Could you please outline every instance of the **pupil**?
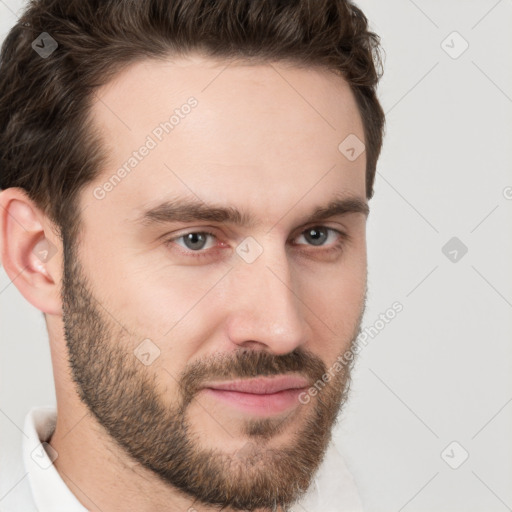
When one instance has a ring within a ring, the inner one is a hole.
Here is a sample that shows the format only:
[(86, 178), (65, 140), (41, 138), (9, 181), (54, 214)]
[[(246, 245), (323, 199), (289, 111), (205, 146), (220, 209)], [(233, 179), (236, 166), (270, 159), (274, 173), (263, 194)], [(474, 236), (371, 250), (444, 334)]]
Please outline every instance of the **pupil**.
[[(196, 249), (201, 248), (204, 244), (205, 240), (205, 236), (200, 233), (190, 233), (186, 238), (187, 242), (191, 242), (191, 247), (189, 248)], [(196, 245), (199, 240), (199, 247)]]
[(314, 228), (312, 228), (308, 230), (309, 234), (313, 234), (312, 241), (313, 245), (321, 245), (324, 240), (326, 239), (325, 230), (321, 230)]

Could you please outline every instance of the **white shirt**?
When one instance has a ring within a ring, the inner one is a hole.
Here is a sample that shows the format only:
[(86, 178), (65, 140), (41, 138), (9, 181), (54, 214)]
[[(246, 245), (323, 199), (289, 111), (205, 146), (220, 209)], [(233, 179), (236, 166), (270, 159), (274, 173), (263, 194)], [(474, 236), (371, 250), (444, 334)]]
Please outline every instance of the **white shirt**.
[[(0, 512), (88, 512), (65, 484), (52, 462), (52, 448), (44, 444), (51, 436), (55, 428), (57, 413), (55, 407), (38, 407), (32, 409), (26, 416), (22, 441), (21, 452), (12, 452), (17, 456), (0, 461)], [(361, 501), (354, 480), (332, 441), (327, 450), (326, 455), (305, 496), (292, 508), (292, 512), (362, 512)]]

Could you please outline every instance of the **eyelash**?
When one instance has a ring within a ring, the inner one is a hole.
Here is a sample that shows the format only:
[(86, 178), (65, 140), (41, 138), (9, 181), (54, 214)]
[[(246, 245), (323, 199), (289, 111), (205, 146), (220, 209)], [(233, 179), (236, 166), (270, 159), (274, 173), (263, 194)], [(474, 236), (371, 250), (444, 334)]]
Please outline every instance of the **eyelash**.
[[(329, 248), (323, 250), (323, 252), (329, 254), (334, 251), (342, 249), (343, 245), (350, 239), (349, 235), (341, 231), (327, 226), (313, 225), (301, 232), (298, 236), (301, 236), (309, 230), (316, 228), (322, 228), (325, 230), (334, 232), (338, 234), (339, 240)], [(164, 242), (166, 246), (170, 246), (174, 242), (185, 237), (190, 234), (201, 234), (217, 238), (216, 234), (212, 232), (203, 230), (201, 231), (190, 231), (174, 237), (165, 240)], [(184, 250), (181, 247), (178, 251), (187, 256), (198, 258), (211, 257), (211, 253), (216, 249), (198, 250), (200, 251)], [(298, 244), (302, 246), (306, 244)], [(318, 247), (324, 247), (323, 245)]]

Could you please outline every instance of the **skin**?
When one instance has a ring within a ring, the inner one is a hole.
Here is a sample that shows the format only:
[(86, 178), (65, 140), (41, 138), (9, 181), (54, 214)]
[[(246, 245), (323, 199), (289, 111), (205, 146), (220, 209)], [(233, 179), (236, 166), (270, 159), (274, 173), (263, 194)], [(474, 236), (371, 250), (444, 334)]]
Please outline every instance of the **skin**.
[[(337, 147), (351, 133), (364, 140), (363, 126), (352, 92), (344, 79), (326, 70), (281, 63), (230, 63), (196, 55), (172, 61), (145, 60), (129, 66), (112, 81), (98, 90), (91, 113), (109, 148), (109, 165), (79, 195), (82, 224), (79, 240), (66, 255), (56, 227), (20, 188), (7, 189), (0, 194), (2, 259), (6, 272), (27, 300), (46, 314), (59, 414), (50, 445), (59, 453), (54, 465), (68, 486), (88, 510), (116, 511), (213, 510), (272, 510), (271, 503), (286, 505), (307, 489), (323, 455), (348, 388), (349, 368), (344, 368), (308, 403), (262, 419), (200, 392), (199, 384), (213, 380), (288, 373), (304, 376), (313, 384), (348, 349), (359, 332), (364, 311), (367, 271), (365, 214), (351, 213), (308, 224), (308, 213), (335, 197), (355, 197), (365, 202), (365, 155), (350, 162)], [(251, 228), (215, 222), (160, 223), (146, 227), (135, 222), (142, 211), (172, 197), (184, 197), (236, 207), (253, 215), (258, 223)], [(144, 142), (149, 133), (192, 95), (199, 103), (136, 167), (101, 200), (93, 194)], [(177, 236), (206, 230), (216, 235), (207, 239), (201, 259)], [(339, 234), (330, 230), (324, 245), (314, 245), (304, 231), (316, 225), (341, 231), (349, 236), (338, 249)], [(159, 356), (147, 367), (134, 356), (134, 350), (147, 338), (159, 349)], [(235, 250), (250, 235), (263, 250), (256, 260), (247, 264)], [(33, 248), (46, 242), (57, 250), (46, 262), (38, 259)], [(177, 487), (173, 467), (184, 457), (185, 476)], [(219, 494), (208, 501), (204, 492), (214, 481)], [(231, 489), (239, 498), (222, 501), (222, 491)]]

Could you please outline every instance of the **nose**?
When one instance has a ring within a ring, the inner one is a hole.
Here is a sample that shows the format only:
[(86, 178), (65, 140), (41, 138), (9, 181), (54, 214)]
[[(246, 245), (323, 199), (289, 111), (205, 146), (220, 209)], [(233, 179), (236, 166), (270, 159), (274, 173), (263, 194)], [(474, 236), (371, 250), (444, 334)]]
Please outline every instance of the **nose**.
[(253, 263), (238, 261), (235, 269), (231, 272), (229, 285), (231, 305), (228, 323), (228, 335), (231, 342), (245, 348), (262, 347), (277, 355), (289, 353), (306, 342), (306, 325), (303, 313), (305, 306), (295, 292), (292, 272), (284, 249), (276, 255), (271, 255), (269, 250), (265, 250)]

